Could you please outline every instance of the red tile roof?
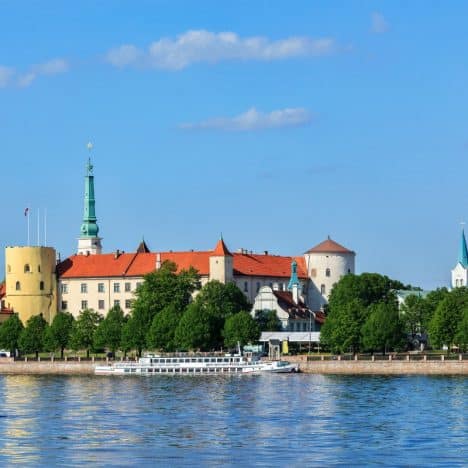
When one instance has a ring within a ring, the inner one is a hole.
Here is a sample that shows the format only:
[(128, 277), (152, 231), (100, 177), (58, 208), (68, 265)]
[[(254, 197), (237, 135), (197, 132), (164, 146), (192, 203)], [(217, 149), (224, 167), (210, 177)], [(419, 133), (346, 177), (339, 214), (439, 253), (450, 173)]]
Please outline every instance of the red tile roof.
[[(60, 278), (109, 277), (138, 277), (155, 270), (157, 261), (163, 262), (168, 260), (177, 264), (178, 270), (187, 269), (192, 265), (203, 276), (209, 275), (209, 259), (214, 251), (191, 251), (187, 252), (133, 253), (87, 255), (74, 255), (61, 262), (57, 267), (57, 272)], [(270, 255), (234, 253), (233, 258), (233, 269), (235, 275), (290, 278), (291, 263), (294, 258), (298, 265), (298, 278), (307, 279), (305, 263), (303, 257), (293, 257)]]
[(307, 253), (347, 253), (354, 254), (354, 252), (339, 244), (331, 239), (329, 238), (312, 248), (307, 251)]
[(214, 250), (213, 251), (213, 256), (232, 256), (231, 252), (229, 250), (225, 244), (222, 238), (217, 242), (217, 243)]

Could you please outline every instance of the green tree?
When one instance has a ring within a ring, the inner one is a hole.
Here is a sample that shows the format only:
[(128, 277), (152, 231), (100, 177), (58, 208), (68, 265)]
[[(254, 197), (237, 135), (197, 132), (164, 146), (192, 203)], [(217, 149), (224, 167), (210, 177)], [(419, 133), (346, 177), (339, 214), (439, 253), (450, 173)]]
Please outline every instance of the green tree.
[(155, 349), (159, 349), (167, 351), (173, 351), (176, 349), (175, 334), (176, 329), (182, 316), (181, 312), (177, 308), (174, 304), (170, 304), (163, 309), (160, 313), (156, 314), (147, 335), (147, 347)]
[(91, 309), (86, 309), (81, 311), (77, 319), (73, 323), (70, 341), (71, 347), (76, 350), (85, 349), (87, 357), (89, 358), (90, 351), (93, 347), (95, 332), (102, 318), (100, 314)]
[(282, 331), (282, 325), (276, 313), (276, 311), (272, 310), (255, 310), (255, 319), (257, 322), (261, 331)]
[(227, 318), (225, 322), (223, 334), (224, 336), (224, 342), (226, 347), (235, 347), (239, 341), (241, 346), (257, 341), (260, 335), (260, 330), (257, 322), (252, 317), (250, 313), (243, 311), (241, 311)]
[(425, 299), (415, 294), (412, 294), (406, 297), (405, 301), (401, 306), (401, 318), (406, 331), (414, 338), (417, 334), (426, 332), (424, 325), (426, 323), (427, 305)]
[(464, 309), (463, 313), (463, 317), (459, 324), (457, 329), (457, 333), (455, 337), (455, 342), (460, 348), (465, 353), (468, 348), (468, 309)]
[(358, 299), (354, 299), (349, 302), (339, 307), (334, 307), (330, 312), (320, 330), (320, 339), (321, 345), (329, 348), (332, 352), (336, 353), (349, 352), (349, 351), (356, 352), (360, 349), (361, 331), (365, 309)]
[(428, 331), (430, 323), (437, 307), (442, 300), (449, 295), (448, 289), (444, 287), (445, 288), (439, 288), (430, 292), (424, 299), (424, 310), (422, 326), (424, 330)]
[(217, 332), (216, 328), (218, 324), (217, 318), (211, 312), (204, 308), (197, 302), (192, 302), (187, 308), (180, 320), (175, 332), (175, 341), (178, 347), (185, 350), (209, 350), (215, 348), (217, 344)]
[(46, 330), (44, 340), (44, 344), (46, 349), (53, 351), (60, 349), (61, 359), (64, 355), (64, 350), (69, 344), (74, 319), (71, 313), (65, 312), (59, 312), (54, 318), (51, 325)]
[(455, 335), (457, 334), (459, 325), (462, 320), (464, 311), (468, 306), (468, 289), (464, 287), (454, 289), (449, 293), (439, 303), (429, 325), (429, 335), (431, 343), (434, 347), (440, 348), (445, 344), (450, 352), (451, 345), (455, 343)]
[(44, 335), (47, 327), (47, 323), (41, 314), (30, 317), (28, 320), (24, 329), (21, 333), (19, 340), (19, 348), (26, 354), (35, 352), (37, 358), (40, 351), (42, 351), (44, 346)]
[(124, 314), (120, 306), (117, 305), (110, 309), (106, 317), (99, 324), (94, 334), (94, 348), (108, 348), (111, 352), (115, 354), (116, 350), (120, 348), (122, 340), (122, 331), (125, 320)]
[(0, 327), (0, 347), (8, 350), (14, 355), (16, 351), (19, 347), (19, 339), (24, 327), (22, 323), (17, 314), (12, 314)]
[(154, 317), (166, 307), (172, 304), (181, 312), (184, 310), (191, 300), (191, 294), (200, 287), (199, 276), (196, 270), (191, 267), (187, 270), (183, 270), (177, 274), (177, 266), (172, 262), (165, 261), (159, 269), (145, 276), (142, 285), (136, 290), (136, 298), (132, 306), (132, 310), (130, 318), (124, 328), (123, 335), (122, 346), (128, 349), (136, 349), (139, 356), (146, 345), (146, 337)]
[(362, 336), (362, 343), (364, 350), (369, 351), (381, 350), (384, 354), (388, 351), (394, 349), (399, 349), (404, 345), (405, 339), (403, 324), (399, 317), (398, 307), (396, 303), (380, 303), (369, 306), (369, 315), (361, 330)]

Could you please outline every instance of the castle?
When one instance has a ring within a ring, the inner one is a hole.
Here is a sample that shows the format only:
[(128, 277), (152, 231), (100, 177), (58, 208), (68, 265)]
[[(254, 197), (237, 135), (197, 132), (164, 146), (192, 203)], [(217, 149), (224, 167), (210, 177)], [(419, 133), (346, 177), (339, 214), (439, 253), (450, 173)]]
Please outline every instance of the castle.
[(329, 238), (297, 257), (273, 255), (266, 251), (260, 254), (241, 249), (235, 252), (230, 251), (221, 237), (211, 251), (150, 251), (145, 241), (141, 242), (135, 252), (127, 253), (118, 250), (112, 253), (102, 253), (102, 244), (96, 214), (93, 167), (89, 159), (86, 169), (84, 199), (84, 213), (76, 254), (56, 264), (56, 253), (52, 247), (7, 247), (5, 258), (6, 283), (0, 292), (2, 296), (2, 316), (17, 312), (24, 324), (32, 315), (42, 314), (47, 321), (51, 322), (57, 311), (69, 311), (76, 317), (81, 310), (91, 308), (103, 314), (115, 305), (119, 305), (125, 313), (129, 314), (136, 289), (144, 281), (144, 275), (158, 269), (164, 261), (173, 261), (180, 271), (191, 266), (198, 270), (202, 285), (211, 280), (217, 280), (224, 283), (233, 282), (243, 291), (249, 301), (253, 304), (260, 292), (273, 292), (284, 302), (313, 311), (319, 311), (326, 303), (333, 285), (344, 275), (355, 272), (355, 253)]

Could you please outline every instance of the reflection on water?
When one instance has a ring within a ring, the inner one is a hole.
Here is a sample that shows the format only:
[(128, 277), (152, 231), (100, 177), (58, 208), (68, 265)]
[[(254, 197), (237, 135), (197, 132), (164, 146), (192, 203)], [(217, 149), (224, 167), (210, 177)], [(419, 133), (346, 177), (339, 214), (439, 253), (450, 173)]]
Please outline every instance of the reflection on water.
[(3, 428), (0, 443), (0, 465), (105, 465), (136, 466), (168, 463), (172, 465), (281, 465), (302, 466), (345, 465), (438, 465), (462, 466), (468, 458), (467, 399), (468, 379), (461, 377), (362, 377), (299, 375), (234, 375), (227, 376), (81, 377), (59, 376), (0, 376), (0, 422)]

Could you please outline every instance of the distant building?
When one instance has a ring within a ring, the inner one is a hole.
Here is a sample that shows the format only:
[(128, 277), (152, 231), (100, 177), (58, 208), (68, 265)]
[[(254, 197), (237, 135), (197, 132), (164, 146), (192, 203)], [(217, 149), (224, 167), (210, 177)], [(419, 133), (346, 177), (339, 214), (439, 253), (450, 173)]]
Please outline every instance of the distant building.
[[(261, 289), (266, 287), (276, 297), (280, 308), (287, 309), (286, 302), (291, 301), (296, 304), (297, 314), (309, 314), (299, 309), (318, 311), (326, 304), (332, 287), (342, 276), (355, 271), (355, 253), (329, 238), (300, 256), (287, 256), (273, 255), (266, 251), (260, 254), (244, 249), (231, 252), (221, 237), (212, 250), (196, 251), (151, 251), (145, 241), (142, 241), (135, 252), (127, 253), (117, 250), (112, 253), (102, 253), (102, 244), (96, 214), (93, 166), (88, 160), (85, 177), (84, 212), (76, 253), (55, 265), (55, 250), (49, 247), (14, 247), (6, 249), (7, 264), (5, 304), (7, 308), (19, 313), (22, 320), (40, 312), (50, 322), (56, 311), (70, 311), (75, 317), (84, 309), (91, 308), (103, 314), (118, 304), (126, 314), (130, 311), (135, 292), (145, 275), (160, 268), (163, 262), (170, 261), (176, 263), (179, 271), (193, 266), (199, 272), (202, 285), (211, 280), (217, 280), (223, 283), (234, 282), (243, 292), (249, 301), (253, 304)], [(295, 269), (293, 285), (290, 271), (292, 263)], [(26, 272), (25, 265), (30, 265), (31, 271)]]
[(464, 231), (462, 228), (461, 238), (459, 246), (459, 250), (458, 261), (456, 265), (452, 270), (451, 275), (451, 284), (452, 288), (461, 287), (466, 287), (468, 283), (468, 251)]

